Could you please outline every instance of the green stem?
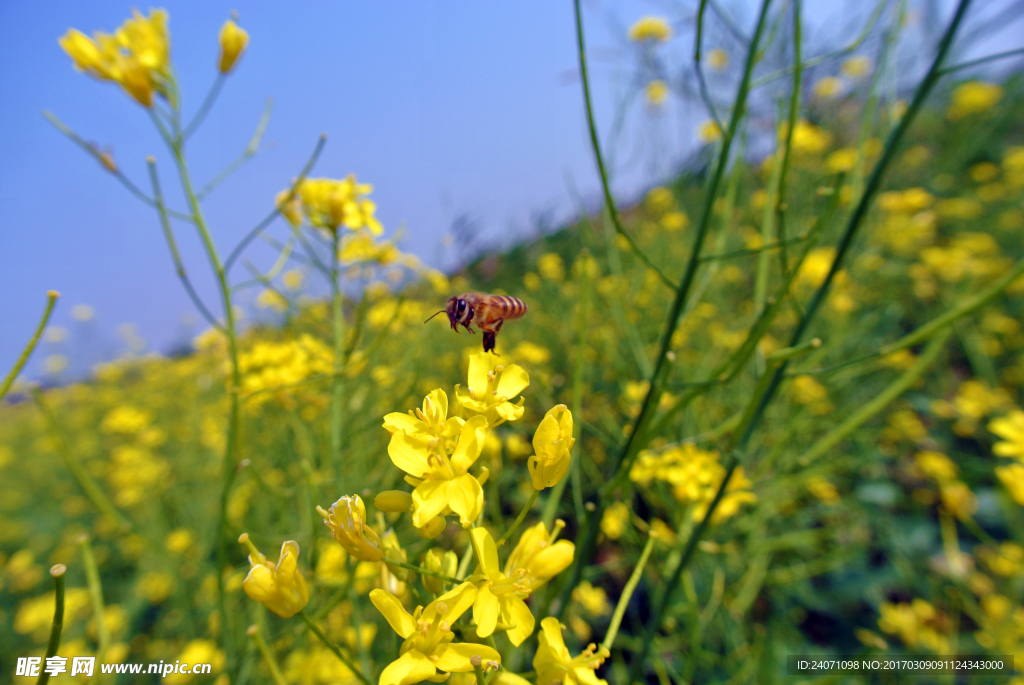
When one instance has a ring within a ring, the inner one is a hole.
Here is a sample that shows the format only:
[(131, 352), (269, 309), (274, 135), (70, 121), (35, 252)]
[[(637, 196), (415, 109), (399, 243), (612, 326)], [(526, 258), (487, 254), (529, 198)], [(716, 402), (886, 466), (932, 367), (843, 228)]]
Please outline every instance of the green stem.
[(836, 445), (877, 414), (916, 383), (934, 363), (953, 331), (951, 326), (930, 341), (923, 352), (909, 369), (872, 400), (862, 406), (844, 421), (819, 440), (796, 460), (799, 465), (806, 466), (829, 451)]
[(342, 295), (339, 280), (339, 264), (340, 236), (340, 228), (333, 233), (330, 278), (331, 282), (334, 355), (334, 373), (332, 381), (331, 435), (331, 463), (336, 477), (340, 477), (342, 470), (343, 393), (344, 381), (341, 370), (344, 362), (344, 317)]
[[(310, 631), (314, 633), (328, 649), (334, 653), (353, 673), (364, 685), (371, 685), (369, 679), (355, 665), (349, 658), (345, 656), (338, 646), (331, 642), (315, 622), (308, 616), (303, 609), (298, 614), (306, 624)], [(361, 638), (357, 633), (357, 641)]]
[(626, 610), (633, 593), (642, 576), (644, 568), (653, 549), (656, 538), (655, 534), (649, 536), (640, 557), (632, 573), (625, 586), (614, 611), (607, 633), (601, 644), (602, 649), (610, 650), (613, 645)]
[(462, 581), (456, 578), (437, 572), (436, 572), (389, 557), (384, 557), (381, 561), (391, 566), (397, 566), (419, 574), (434, 577), (456, 585), (460, 584)]
[(47, 324), (59, 295), (57, 291), (51, 290), (47, 292), (48, 301), (41, 319), (31, 339), (29, 340), (15, 364), (0, 385), (0, 401), (4, 397), (31, 355), (35, 348)]
[[(476, 680), (477, 685), (485, 685), (485, 679), (481, 660), (481, 663), (473, 663)], [(476, 657), (476, 661), (480, 661), (479, 657)]]
[(82, 534), (78, 540), (82, 555), (83, 564), (85, 569), (89, 594), (97, 627), (98, 643), (97, 661), (103, 662), (110, 642), (110, 632), (105, 620), (105, 609), (100, 578), (96, 561), (90, 544), (88, 535)]
[(220, 172), (197, 192), (197, 199), (202, 200), (220, 184), (229, 177), (250, 159), (257, 151), (261, 140), (267, 127), (273, 106), (273, 99), (268, 97), (263, 111), (252, 139), (242, 154)]
[(575, 7), (579, 60), (587, 119), (590, 138), (601, 181), (606, 206), (616, 231), (626, 239), (634, 253), (644, 262), (646, 266), (654, 271), (666, 286), (675, 291), (676, 286), (639, 248), (632, 237), (625, 230), (621, 222), (615, 202), (610, 190), (608, 176), (601, 151), (592, 105), (589, 85), (587, 64), (584, 46), (584, 40), (580, 4), (579, 0), (575, 0)]
[[(199, 127), (212, 107), (226, 79), (226, 74), (222, 72), (218, 72), (217, 76), (200, 107), (190, 123), (185, 127), (184, 132), (180, 135), (183, 141), (188, 139)], [(179, 109), (175, 106), (175, 110)]]
[(271, 678), (276, 685), (287, 685), (287, 682), (274, 657), (260, 634), (257, 625), (251, 625), (247, 631), (247, 633), (257, 647), (266, 662), (271, 675)]
[(57, 443), (58, 452), (70, 472), (86, 496), (98, 511), (112, 521), (117, 529), (123, 532), (131, 529), (132, 525), (111, 502), (104, 492), (78, 460), (56, 416), (45, 401), (42, 392), (34, 388), (32, 392), (33, 398), (44, 417)]
[(65, 576), (67, 569), (63, 564), (56, 564), (50, 570), (50, 574), (54, 578), (55, 588), (55, 607), (51, 627), (51, 631), (44, 659), (43, 670), (38, 677), (37, 685), (46, 685), (50, 676), (46, 669), (46, 660), (56, 655), (58, 650), (63, 626), (65, 603)]
[[(515, 520), (496, 543), (498, 547), (502, 546), (518, 528), (532, 507), (539, 494), (540, 490), (534, 490), (527, 502)], [(564, 475), (562, 481), (566, 481)]]

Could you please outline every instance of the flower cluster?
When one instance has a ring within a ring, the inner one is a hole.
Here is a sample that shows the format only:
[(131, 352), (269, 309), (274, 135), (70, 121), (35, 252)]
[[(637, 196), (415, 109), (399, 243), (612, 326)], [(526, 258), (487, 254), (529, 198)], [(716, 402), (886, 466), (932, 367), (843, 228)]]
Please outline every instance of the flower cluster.
[(297, 227), (305, 222), (314, 227), (336, 232), (343, 226), (353, 231), (365, 229), (375, 235), (382, 233), (384, 229), (375, 217), (376, 204), (366, 197), (373, 191), (372, 185), (357, 183), (354, 174), (342, 179), (305, 179), (292, 190), (281, 191), (276, 198), (276, 203), (281, 212), (292, 225)]

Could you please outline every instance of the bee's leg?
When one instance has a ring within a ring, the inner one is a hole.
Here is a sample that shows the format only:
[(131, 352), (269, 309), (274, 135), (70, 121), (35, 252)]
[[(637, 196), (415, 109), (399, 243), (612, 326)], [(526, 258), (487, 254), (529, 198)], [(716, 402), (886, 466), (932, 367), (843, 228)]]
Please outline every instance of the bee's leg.
[(496, 341), (496, 331), (485, 331), (483, 337), (483, 348), (485, 352), (493, 352), (497, 356), (501, 356), (494, 352)]
[(502, 318), (498, 319), (496, 323), (493, 328), (493, 332), (496, 334), (499, 332), (504, 321), (504, 320), (503, 316)]

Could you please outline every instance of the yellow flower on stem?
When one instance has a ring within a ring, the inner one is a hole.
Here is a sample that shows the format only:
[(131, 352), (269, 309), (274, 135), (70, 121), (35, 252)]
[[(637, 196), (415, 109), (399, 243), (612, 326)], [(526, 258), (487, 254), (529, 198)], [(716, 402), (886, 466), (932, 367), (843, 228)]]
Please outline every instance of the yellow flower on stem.
[(427, 680), (438, 681), (446, 678), (437, 672), (466, 673), (475, 670), (472, 662), (476, 656), (482, 664), (491, 668), (498, 668), (501, 660), (500, 654), (489, 646), (469, 643), (452, 643), (455, 636), (450, 627), (475, 601), (478, 592), (472, 583), (465, 582), (424, 607), (419, 607), (410, 615), (394, 595), (379, 589), (371, 590), (370, 599), (392, 627), (404, 640), (401, 646), (399, 658), (387, 666), (381, 674), (378, 685), (410, 685)]
[(268, 609), (283, 618), (290, 618), (303, 609), (309, 600), (307, 585), (297, 566), (299, 547), (295, 541), (286, 541), (282, 545), (278, 563), (270, 562), (252, 543), (247, 533), (243, 533), (238, 540), (250, 549), (249, 561), (252, 567), (243, 582), (243, 589), (249, 597), (264, 604)]
[(656, 107), (662, 105), (667, 100), (669, 92), (667, 84), (661, 80), (654, 80), (647, 84), (645, 91), (646, 98), (649, 104)]
[(385, 415), (383, 427), (391, 434), (402, 431), (411, 437), (421, 438), (428, 441), (438, 437), (444, 440), (454, 439), (460, 432), (465, 421), (457, 417), (448, 418), (448, 397), (442, 389), (435, 389), (424, 398), (421, 409), (410, 410), (407, 414), (393, 412)]
[(316, 507), (335, 540), (351, 555), (363, 561), (379, 562), (383, 555), (383, 544), (378, 534), (365, 524), (366, 518), (365, 506), (358, 494), (350, 496), (343, 496), (326, 511), (320, 506)]
[(997, 456), (1011, 457), (1024, 462), (1024, 411), (1014, 410), (1007, 415), (993, 420), (988, 425), (989, 431), (1004, 439), (993, 446), (993, 451)]
[(668, 40), (672, 35), (672, 30), (667, 21), (661, 17), (649, 16), (645, 16), (640, 19), (629, 29), (628, 34), (629, 39), (636, 42), (663, 42)]
[(533, 663), (537, 676), (537, 685), (569, 685), (573, 684), (592, 685), (607, 685), (606, 681), (596, 677), (595, 671), (609, 655), (608, 650), (603, 647), (599, 650), (592, 644), (578, 656), (572, 657), (565, 644), (561, 634), (561, 627), (557, 618), (549, 617), (542, 620), (538, 647)]
[(437, 438), (427, 442), (404, 431), (395, 431), (387, 449), (393, 463), (408, 474), (406, 481), (413, 485), (413, 523), (418, 529), (426, 526), (430, 520), (449, 510), (459, 515), (461, 524), (466, 529), (477, 519), (483, 506), (483, 490), (478, 479), (469, 474), (468, 470), (479, 457), (483, 447), (488, 424), (484, 417), (478, 416), (463, 423), (456, 445), (450, 456), (444, 442)]
[(556, 540), (560, 532), (565, 526), (565, 521), (557, 520), (550, 535), (545, 524), (541, 522), (525, 530), (506, 561), (504, 572), (506, 576), (511, 577), (520, 569), (526, 570), (526, 574), (520, 582), (528, 587), (531, 593), (545, 584), (553, 577), (570, 566), (574, 557), (575, 546), (572, 542), (565, 540)]
[(93, 40), (75, 29), (70, 29), (59, 41), (60, 46), (73, 58), (76, 67), (99, 79), (115, 81), (138, 102), (144, 106), (151, 107), (154, 91), (167, 96), (166, 82), (170, 75), (169, 46), (169, 36), (166, 25), (167, 13), (161, 10), (151, 10), (149, 17), (145, 17), (136, 11), (113, 35), (97, 32)]
[(237, 25), (234, 21), (230, 19), (224, 23), (219, 35), (219, 40), (221, 51), (219, 62), (219, 70), (223, 73), (227, 73), (232, 70), (239, 57), (246, 47), (248, 42), (248, 33)]
[(486, 416), (489, 426), (494, 427), (506, 421), (512, 421), (520, 419), (524, 412), (523, 404), (526, 399), (520, 398), (519, 404), (513, 404), (510, 399), (521, 393), (529, 384), (529, 375), (518, 365), (505, 366), (497, 363), (497, 357), (488, 351), (471, 355), (469, 364), (468, 383), (464, 391), (456, 384), (455, 392), (460, 405), (468, 414)]
[(491, 535), (486, 529), (479, 527), (470, 531), (473, 546), (479, 565), (477, 574), (479, 578), (478, 591), (473, 607), (473, 617), (477, 626), (476, 631), (479, 636), (485, 638), (493, 634), (499, 622), (513, 645), (518, 646), (534, 632), (535, 619), (522, 598), (529, 595), (529, 587), (520, 582), (527, 574), (525, 569), (516, 569), (510, 577), (502, 573), (499, 564), (496, 544)]
[(528, 466), (534, 489), (539, 490), (553, 486), (561, 480), (569, 466), (571, 450), (575, 442), (573, 435), (573, 420), (572, 415), (565, 405), (560, 404), (548, 411), (534, 435), (533, 444), (535, 455), (528, 460)]

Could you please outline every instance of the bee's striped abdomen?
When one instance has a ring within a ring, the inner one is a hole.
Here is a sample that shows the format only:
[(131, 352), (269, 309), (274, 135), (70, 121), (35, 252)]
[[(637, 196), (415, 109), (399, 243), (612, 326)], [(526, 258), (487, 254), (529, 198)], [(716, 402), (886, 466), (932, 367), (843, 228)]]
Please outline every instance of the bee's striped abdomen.
[(527, 305), (521, 300), (517, 298), (509, 296), (494, 296), (494, 300), (500, 307), (503, 311), (503, 318), (512, 319), (522, 317), (528, 310)]

